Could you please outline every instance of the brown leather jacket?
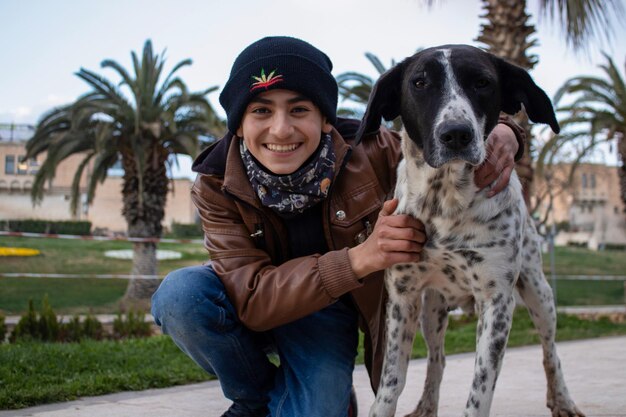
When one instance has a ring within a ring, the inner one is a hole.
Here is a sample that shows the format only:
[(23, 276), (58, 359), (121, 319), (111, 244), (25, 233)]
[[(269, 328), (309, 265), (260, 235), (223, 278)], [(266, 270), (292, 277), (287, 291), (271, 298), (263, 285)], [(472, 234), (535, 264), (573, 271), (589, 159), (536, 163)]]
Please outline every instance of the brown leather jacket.
[(192, 198), (199, 211), (205, 235), (205, 245), (209, 252), (214, 269), (221, 279), (242, 323), (252, 330), (264, 331), (308, 315), (329, 305), (348, 292), (359, 312), (361, 329), (365, 335), (365, 363), (369, 372), (373, 389), (378, 387), (383, 358), (386, 296), (382, 270), (359, 280), (353, 272), (346, 251), (366, 236), (368, 225), (374, 226), (384, 201), (392, 195), (396, 177), (396, 167), (401, 156), (399, 135), (382, 127), (378, 133), (367, 136), (358, 146), (354, 146), (353, 137), (359, 122), (342, 119), (331, 133), (338, 167), (328, 198), (323, 203), (323, 226), (329, 252), (292, 259), (286, 259), (288, 236), (282, 221), (272, 210), (262, 206), (251, 186), (240, 156), (237, 139), (229, 135), (204, 151), (194, 162), (193, 169), (199, 174), (192, 188)]

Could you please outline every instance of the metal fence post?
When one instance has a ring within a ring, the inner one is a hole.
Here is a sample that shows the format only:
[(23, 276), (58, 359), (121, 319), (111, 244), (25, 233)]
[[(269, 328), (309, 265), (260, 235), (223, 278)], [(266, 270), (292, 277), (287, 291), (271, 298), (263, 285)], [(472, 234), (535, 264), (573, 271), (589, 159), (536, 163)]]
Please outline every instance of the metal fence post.
[(551, 226), (549, 236), (549, 242), (550, 262), (551, 278), (553, 294), (555, 307), (557, 306), (557, 284), (555, 270), (555, 240), (556, 228), (553, 222)]

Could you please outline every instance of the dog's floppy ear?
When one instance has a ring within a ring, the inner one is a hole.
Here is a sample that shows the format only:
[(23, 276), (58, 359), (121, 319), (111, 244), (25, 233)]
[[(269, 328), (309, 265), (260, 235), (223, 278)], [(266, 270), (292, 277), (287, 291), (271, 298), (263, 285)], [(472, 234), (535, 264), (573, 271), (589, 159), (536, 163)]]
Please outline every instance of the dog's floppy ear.
[(513, 115), (521, 109), (522, 103), (531, 121), (538, 123), (543, 123), (548, 124), (555, 133), (559, 133), (560, 130), (551, 101), (544, 91), (540, 87), (536, 85), (527, 71), (500, 58), (493, 57), (499, 72), (501, 81), (501, 110), (506, 113)]
[(366, 134), (374, 132), (378, 130), (381, 124), (381, 118), (388, 120), (392, 120), (400, 115), (400, 91), (404, 64), (400, 63), (384, 73), (375, 84), (369, 98), (366, 110), (356, 135), (356, 143), (358, 144)]

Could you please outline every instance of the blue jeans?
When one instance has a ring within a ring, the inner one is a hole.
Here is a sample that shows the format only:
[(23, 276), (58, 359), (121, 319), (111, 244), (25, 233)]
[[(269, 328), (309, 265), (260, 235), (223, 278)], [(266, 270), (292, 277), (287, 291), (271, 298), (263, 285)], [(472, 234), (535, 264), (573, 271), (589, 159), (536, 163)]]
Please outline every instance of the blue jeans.
[[(346, 417), (358, 340), (357, 312), (348, 302), (339, 301), (318, 312), (266, 332), (254, 332), (244, 327), (237, 317), (235, 309), (227, 297), (223, 284), (209, 265), (179, 269), (169, 274), (152, 297), (152, 314), (164, 333), (170, 335), (179, 348), (207, 372), (218, 377), (225, 397), (251, 408), (268, 405), (272, 417), (294, 417), (298, 416), (319, 417)], [(280, 357), (280, 366), (276, 366), (269, 361), (267, 354), (273, 351)]]

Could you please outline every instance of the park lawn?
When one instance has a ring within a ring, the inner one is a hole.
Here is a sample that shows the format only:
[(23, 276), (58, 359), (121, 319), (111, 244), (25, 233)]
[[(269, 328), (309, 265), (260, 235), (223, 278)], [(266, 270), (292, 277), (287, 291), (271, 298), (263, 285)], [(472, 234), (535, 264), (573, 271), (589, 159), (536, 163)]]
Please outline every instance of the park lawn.
[[(108, 258), (104, 256), (105, 251), (112, 250), (132, 250), (133, 244), (129, 242), (117, 241), (100, 241), (10, 237), (0, 236), (0, 247), (21, 247), (41, 250), (41, 255), (29, 257), (2, 257), (0, 264), (0, 273), (34, 273), (79, 274), (131, 274), (132, 260)], [(177, 244), (173, 243), (158, 243), (158, 249), (173, 250), (181, 253), (183, 258), (176, 260), (167, 260), (159, 261), (159, 274), (164, 275), (173, 270), (186, 266), (200, 264), (208, 259), (208, 255), (202, 244), (196, 243)]]
[[(59, 314), (118, 313), (118, 303), (125, 291), (127, 281), (122, 279), (64, 278), (0, 278), (0, 313), (7, 315), (22, 314), (26, 309), (30, 298), (38, 306), (46, 293), (52, 307)], [(0, 273), (22, 272), (39, 273), (102, 274), (130, 274), (131, 261), (107, 258), (103, 255), (105, 250), (132, 249), (132, 243), (116, 241), (88, 241), (32, 238), (0, 237), (0, 246), (36, 248), (42, 251), (42, 255), (34, 257), (3, 257), (0, 261)], [(610, 251), (596, 252), (580, 248), (556, 247), (555, 265), (556, 275), (624, 275), (626, 270), (626, 251)], [(607, 305), (624, 304), (624, 285), (622, 281), (581, 281), (557, 280), (557, 305)], [(162, 277), (171, 271), (185, 266), (198, 265), (208, 260), (206, 252), (201, 244), (161, 244), (159, 248), (182, 252), (182, 260), (159, 261), (159, 273)], [(544, 255), (544, 270), (549, 271), (549, 257)]]
[[(0, 391), (0, 409), (16, 409), (41, 404), (72, 400), (77, 398), (129, 390), (139, 390), (205, 381), (210, 378), (176, 347), (168, 336), (154, 336), (147, 339), (132, 339), (120, 341), (84, 341), (80, 343), (41, 343), (33, 342), (13, 344), (0, 344), (0, 381), (3, 387)], [(626, 335), (626, 323), (613, 323), (605, 319), (595, 321), (579, 319), (573, 316), (558, 315), (558, 340), (569, 340), (620, 335)], [(449, 354), (474, 351), (476, 319), (465, 316), (451, 318), (446, 336), (445, 351)], [(538, 343), (539, 339), (525, 310), (516, 311), (508, 346), (511, 347)], [(423, 339), (418, 334), (414, 345), (413, 358), (423, 358), (426, 354)], [(363, 363), (362, 335), (356, 363)], [(543, 360), (538, 356), (537, 361)]]
[[(626, 335), (626, 322), (618, 323), (612, 322), (606, 317), (596, 320), (584, 319), (571, 315), (559, 314), (557, 316), (557, 341), (564, 341), (613, 336)], [(464, 315), (460, 316), (450, 316), (445, 338), (445, 351), (446, 355), (475, 351), (477, 318), (471, 316)], [(507, 346), (512, 347), (539, 344), (540, 338), (525, 308), (518, 308), (515, 312)], [(412, 358), (425, 358), (427, 354), (427, 349), (422, 336), (418, 334), (415, 338), (412, 354)], [(363, 350), (360, 348), (357, 363), (363, 363)], [(536, 360), (543, 360), (539, 356)]]
[(624, 281), (587, 281), (575, 280), (557, 279), (556, 290), (557, 306), (577, 306), (612, 305), (623, 305), (626, 301), (624, 293), (625, 287)]
[[(27, 309), (29, 299), (33, 300), (36, 306), (40, 305), (42, 299), (47, 293), (52, 307), (57, 314), (118, 313), (118, 302), (124, 294), (128, 281), (124, 279), (71, 278), (4, 278), (0, 277), (0, 313), (7, 315), (23, 313)], [(92, 275), (97, 274), (130, 274), (132, 265), (131, 261), (105, 257), (104, 252), (108, 250), (132, 249), (132, 243), (117, 241), (90, 241), (55, 239), (4, 237), (0, 238), (0, 247), (22, 247), (38, 249), (43, 254), (32, 257), (0, 257), (0, 273), (36, 273)], [(159, 275), (164, 276), (171, 271), (187, 266), (200, 265), (209, 258), (202, 244), (194, 243), (177, 244), (169, 243), (160, 243), (157, 248), (178, 251), (183, 255), (181, 259), (159, 261)]]
[[(626, 251), (620, 250), (591, 251), (587, 248), (569, 247), (555, 247), (555, 275), (615, 275), (622, 276), (626, 275)], [(544, 252), (543, 257), (543, 268), (546, 276), (550, 276), (550, 255)]]
[(16, 409), (37, 405), (71, 400), (84, 396), (91, 396), (123, 391), (143, 390), (204, 381), (210, 377), (177, 348), (168, 336), (155, 336), (144, 339), (132, 339), (120, 341), (100, 341), (88, 340), (77, 343), (57, 343), (25, 342), (14, 344), (0, 344), (0, 409)]

